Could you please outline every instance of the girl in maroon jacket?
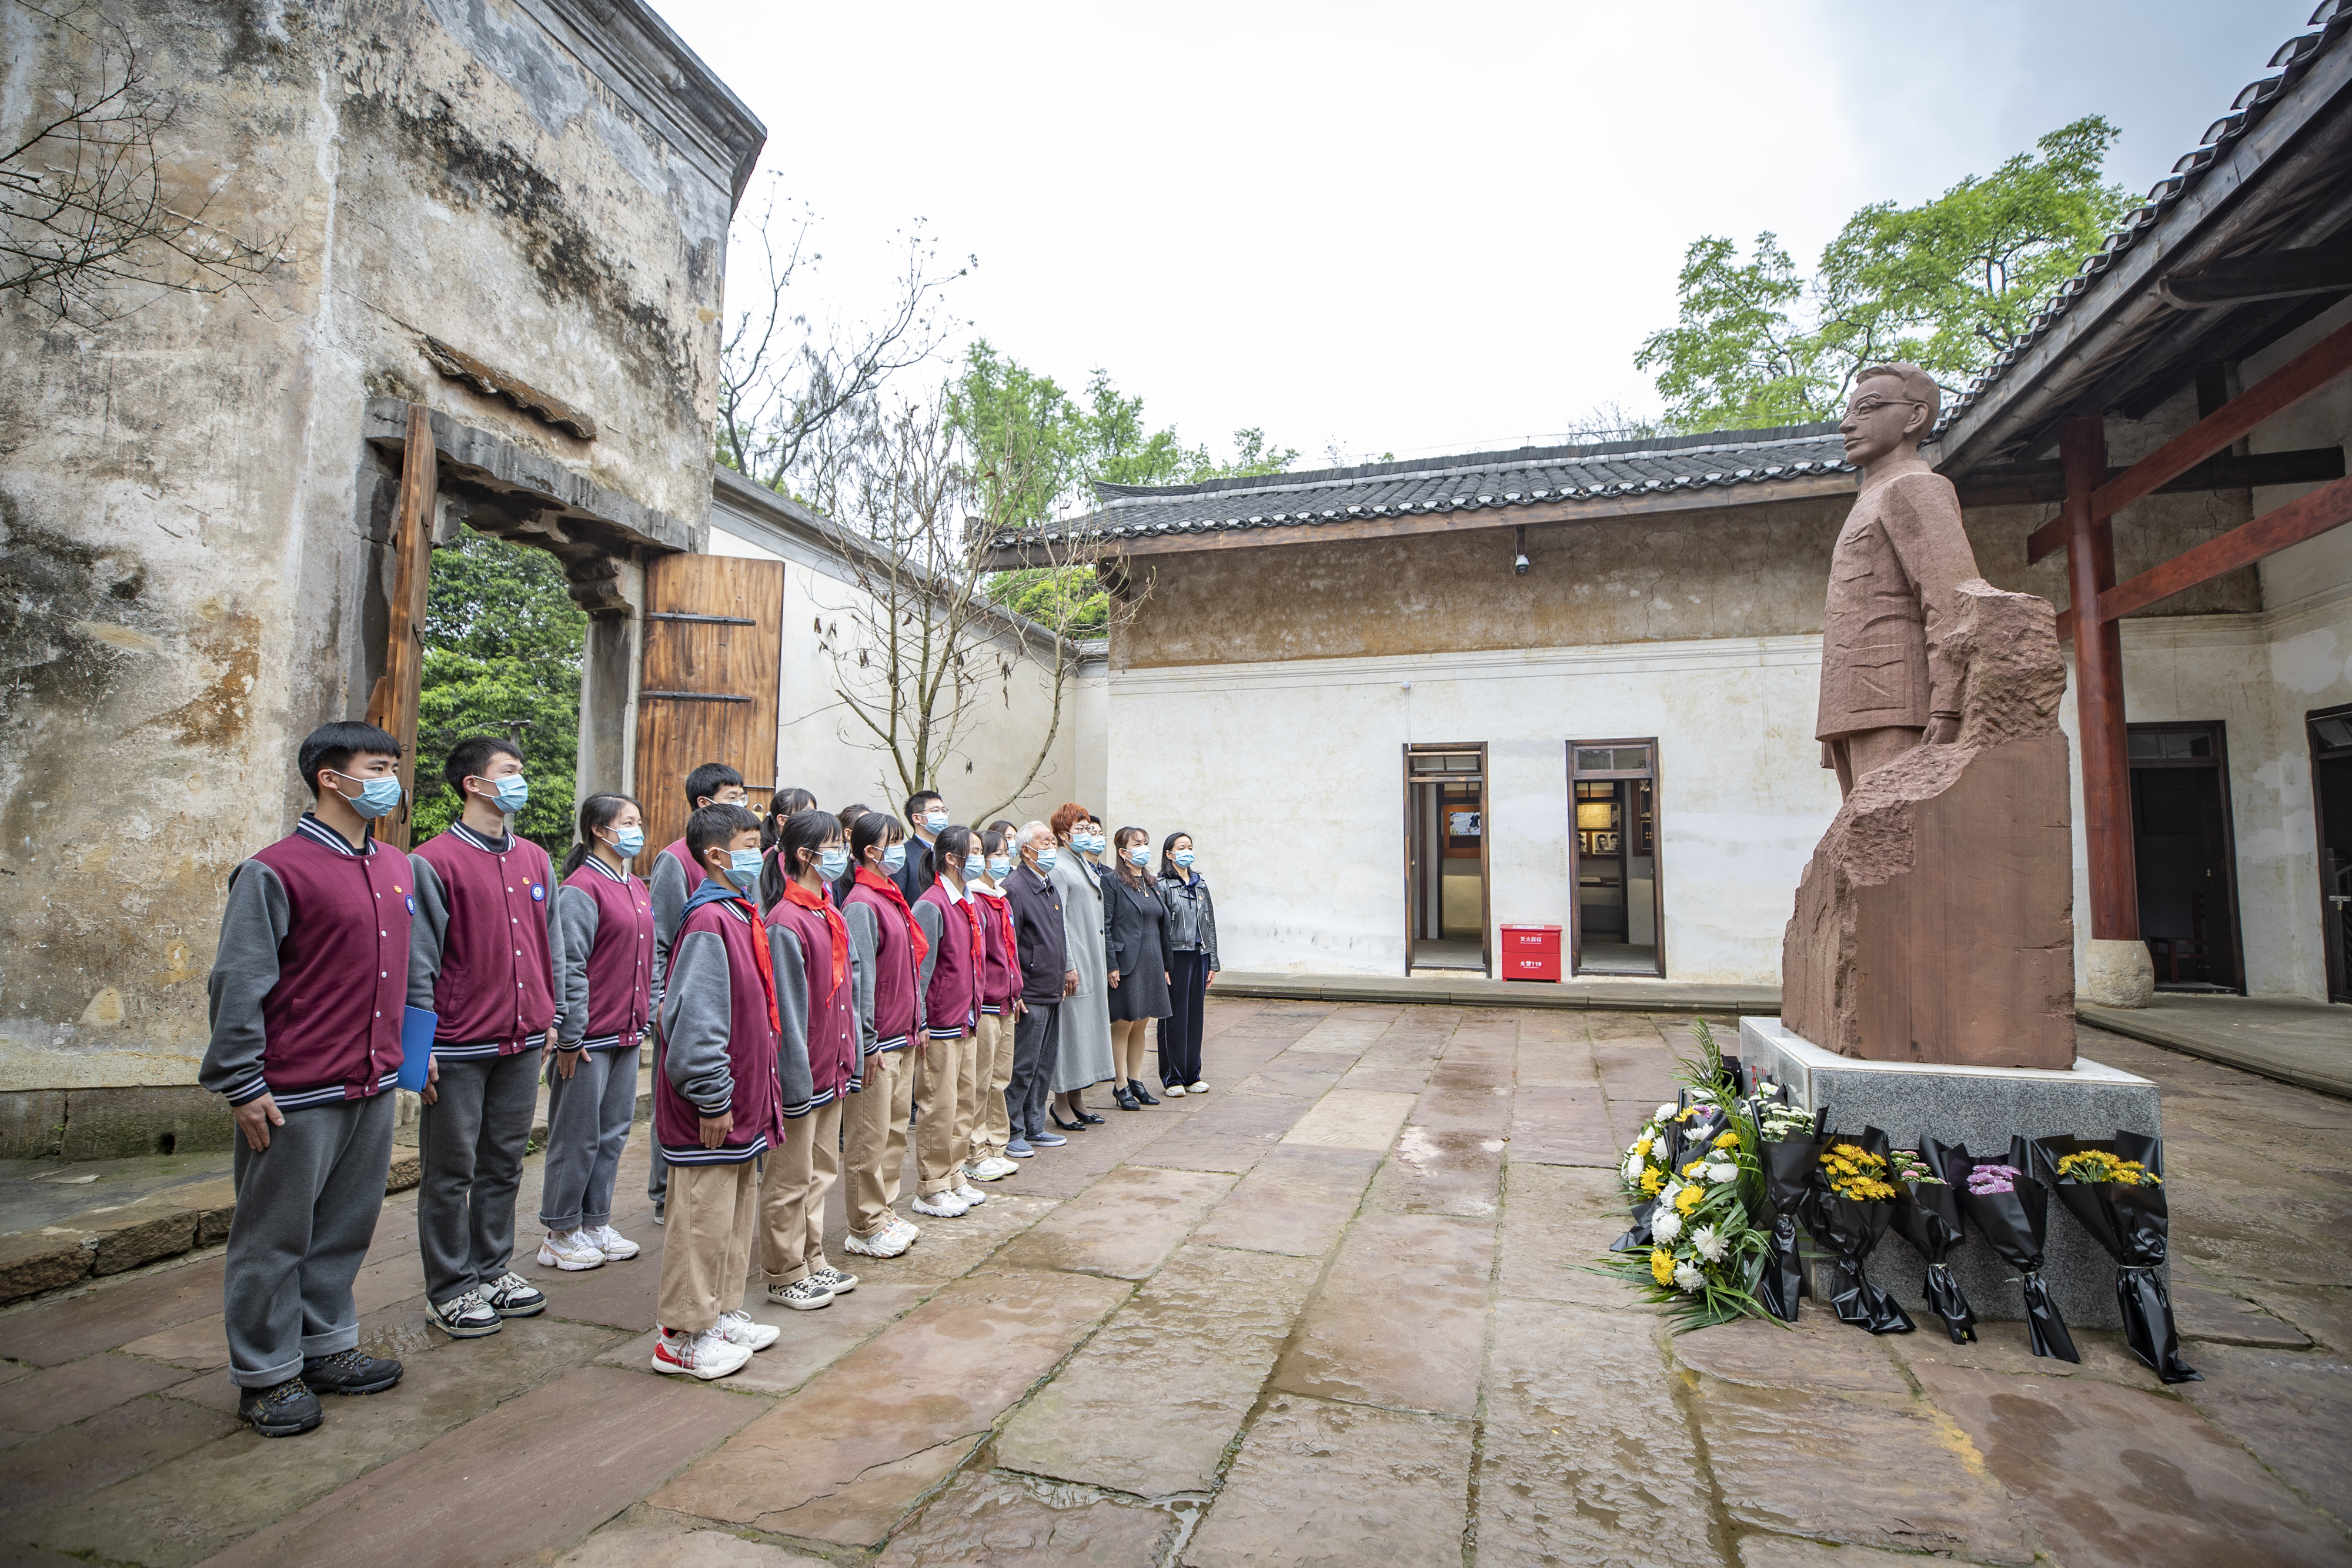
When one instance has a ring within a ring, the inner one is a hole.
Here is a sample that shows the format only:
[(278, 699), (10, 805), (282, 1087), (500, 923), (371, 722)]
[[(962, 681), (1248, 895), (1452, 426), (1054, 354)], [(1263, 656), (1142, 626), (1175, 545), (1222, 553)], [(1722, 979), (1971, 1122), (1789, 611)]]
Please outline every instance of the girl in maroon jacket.
[(631, 797), (598, 792), (582, 803), (578, 841), (567, 859), (556, 897), (558, 1005), (558, 1050), (550, 1083), (548, 1139), (540, 1218), (548, 1233), (537, 1257), (540, 1265), (575, 1272), (635, 1258), (641, 1249), (610, 1226), (616, 1167), (635, 1113), (640, 1045), (659, 988), (651, 892), (629, 869), (645, 846), (640, 807)]
[(829, 884), (845, 872), (849, 859), (838, 820), (810, 806), (790, 814), (777, 830), (773, 862), (786, 876), (766, 916), (777, 988), (780, 1031), (778, 1071), (786, 1115), (798, 1121), (784, 1148), (772, 1155), (762, 1175), (761, 1249), (769, 1301), (798, 1310), (814, 1310), (856, 1288), (856, 1277), (833, 1268), (822, 1251), (825, 1198), (839, 1172), (842, 1116), (845, 1097), (859, 1092), (862, 1058), (856, 1007), (857, 965), (844, 916), (833, 902)]
[(950, 824), (935, 841), (935, 882), (914, 904), (914, 915), (929, 947), (918, 979), (927, 1018), (916, 1094), (921, 1107), (917, 1134), (919, 1195), (914, 1206), (917, 1213), (943, 1218), (960, 1217), (986, 1199), (963, 1171), (968, 1152), (957, 1143), (958, 1100), (963, 1067), (982, 1007), (985, 950), (983, 917), (965, 883), (986, 873), (978, 838), (969, 828)]
[(895, 1211), (904, 1165), (915, 1075), (911, 1051), (923, 1022), (916, 977), (929, 949), (897, 879), (905, 862), (904, 830), (894, 818), (868, 812), (853, 824), (848, 843), (856, 873), (843, 911), (854, 950), (860, 961), (858, 1000), (864, 1086), (845, 1111), (845, 1207), (849, 1228), (844, 1249), (861, 1256), (887, 1259), (900, 1256), (919, 1234), (919, 1228)]

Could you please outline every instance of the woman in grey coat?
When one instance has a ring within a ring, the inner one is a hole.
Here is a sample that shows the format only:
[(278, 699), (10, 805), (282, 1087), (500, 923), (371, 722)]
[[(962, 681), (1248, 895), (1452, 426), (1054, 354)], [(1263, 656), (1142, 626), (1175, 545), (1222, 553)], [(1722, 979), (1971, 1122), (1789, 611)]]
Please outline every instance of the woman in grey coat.
[[(1086, 850), (1091, 817), (1084, 807), (1069, 802), (1054, 812), (1049, 823), (1057, 844), (1050, 879), (1063, 902), (1067, 962), (1076, 976), (1076, 989), (1061, 1003), (1059, 1053), (1053, 1090), (1069, 1095), (1115, 1077), (1106, 980), (1103, 872)], [(1130, 1109), (1121, 1084), (1117, 1089), (1123, 1109)]]
[[(1150, 869), (1151, 857), (1145, 831), (1125, 826), (1113, 838), (1114, 868), (1103, 878), (1107, 913), (1106, 953), (1115, 1057), (1122, 1084), (1133, 1092), (1156, 1021), (1171, 1014), (1166, 908)], [(1163, 1092), (1173, 1097), (1187, 1092), (1185, 1085), (1163, 1082)]]

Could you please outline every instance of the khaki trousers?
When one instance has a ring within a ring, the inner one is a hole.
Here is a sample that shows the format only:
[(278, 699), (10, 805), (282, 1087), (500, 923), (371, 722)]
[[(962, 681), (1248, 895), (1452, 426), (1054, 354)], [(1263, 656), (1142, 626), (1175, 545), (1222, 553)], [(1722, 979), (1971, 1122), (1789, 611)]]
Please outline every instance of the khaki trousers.
[(830, 1264), (822, 1251), (825, 1200), (840, 1171), (840, 1141), (845, 1096), (840, 1096), (791, 1124), (785, 1147), (770, 1153), (764, 1166), (760, 1209), (760, 1252), (765, 1283), (773, 1286), (789, 1285)]
[(963, 1184), (961, 1166), (965, 1150), (958, 1145), (959, 1096), (967, 1061), (972, 1051), (974, 1038), (967, 1034), (946, 1040), (926, 1038), (922, 1042), (914, 1095), (920, 1105), (916, 1134), (919, 1195), (926, 1197)]
[(847, 1215), (850, 1230), (863, 1238), (871, 1238), (888, 1222), (899, 1193), (907, 1154), (908, 1132), (915, 1080), (915, 1045), (865, 1057), (862, 1092), (849, 1098), (843, 1113)]
[(759, 1163), (746, 1160), (729, 1164), (671, 1166), (656, 1311), (659, 1326), (678, 1333), (699, 1333), (714, 1328), (722, 1313), (742, 1307), (751, 1257), (754, 1228), (760, 1207)]
[(978, 1103), (970, 1141), (971, 1159), (1002, 1157), (1011, 1134), (1005, 1093), (1011, 1081), (1016, 1022), (1009, 1002), (1004, 1014), (995, 1017), (983, 1015), (975, 1041), (973, 1079)]

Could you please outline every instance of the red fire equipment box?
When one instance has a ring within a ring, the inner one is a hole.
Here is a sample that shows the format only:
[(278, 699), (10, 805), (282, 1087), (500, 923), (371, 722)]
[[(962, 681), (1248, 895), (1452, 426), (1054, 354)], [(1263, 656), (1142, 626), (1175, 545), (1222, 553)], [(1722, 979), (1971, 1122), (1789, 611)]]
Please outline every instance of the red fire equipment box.
[(1505, 979), (1559, 982), (1562, 977), (1561, 941), (1562, 928), (1558, 925), (1500, 925), (1501, 947), (1500, 973)]

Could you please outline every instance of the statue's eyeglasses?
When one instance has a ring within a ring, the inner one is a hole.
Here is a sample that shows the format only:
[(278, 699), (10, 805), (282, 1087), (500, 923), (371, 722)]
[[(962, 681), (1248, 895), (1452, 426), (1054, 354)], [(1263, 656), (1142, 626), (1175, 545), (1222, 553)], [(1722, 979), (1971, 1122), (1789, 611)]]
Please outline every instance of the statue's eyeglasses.
[(1896, 400), (1874, 397), (1853, 403), (1849, 411), (1851, 415), (1865, 417), (1886, 406), (1897, 404), (1916, 407), (1927, 406), (1918, 400)]

